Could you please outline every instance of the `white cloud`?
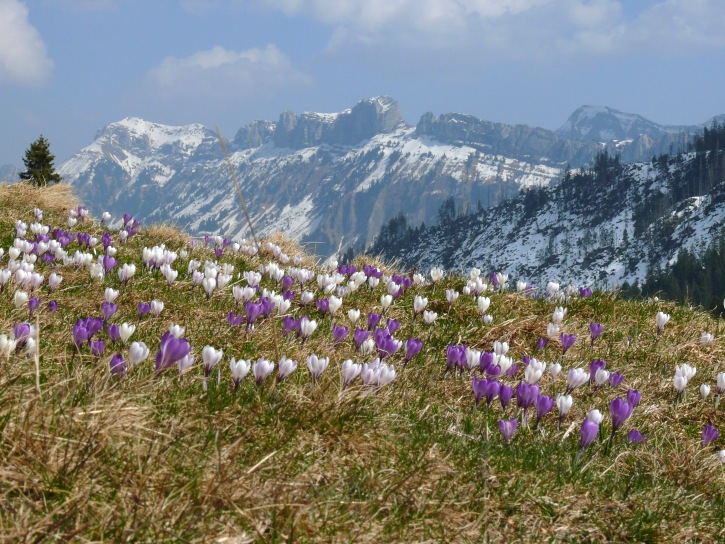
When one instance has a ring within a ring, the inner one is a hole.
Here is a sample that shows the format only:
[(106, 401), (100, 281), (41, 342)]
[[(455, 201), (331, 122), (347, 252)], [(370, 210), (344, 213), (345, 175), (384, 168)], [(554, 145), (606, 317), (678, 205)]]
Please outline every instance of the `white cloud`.
[(648, 0), (635, 5), (617, 0), (280, 0), (226, 0), (226, 4), (250, 9), (279, 11), (290, 17), (305, 17), (333, 27), (329, 50), (343, 50), (348, 47), (401, 46), (419, 50), (477, 51), (481, 55), (519, 58), (548, 56), (552, 58), (559, 54), (582, 56), (609, 54), (631, 54), (640, 50), (669, 51), (674, 48), (721, 48), (725, 46), (725, 0)]
[(0, 0), (0, 83), (6, 83), (31, 86), (37, 86), (46, 82), (53, 70), (53, 63), (47, 54), (47, 48), (36, 28), (31, 25), (28, 20), (28, 9), (25, 4), (17, 0)]
[(271, 44), (263, 48), (256, 48), (240, 51), (229, 50), (219, 46), (205, 51), (200, 51), (186, 58), (168, 57), (147, 73), (146, 79), (152, 90), (160, 94), (161, 98), (171, 98), (180, 97), (225, 100), (241, 98), (245, 96), (262, 96), (285, 88), (309, 84), (311, 80), (308, 76), (294, 68), (288, 58), (275, 45)]

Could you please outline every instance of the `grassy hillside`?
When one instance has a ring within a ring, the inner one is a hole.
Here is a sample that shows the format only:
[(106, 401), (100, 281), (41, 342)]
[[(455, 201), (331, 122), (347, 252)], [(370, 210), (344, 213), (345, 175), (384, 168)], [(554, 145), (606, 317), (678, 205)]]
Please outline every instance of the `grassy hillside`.
[[(0, 294), (0, 383), (0, 541), (29, 541), (292, 542), (677, 541), (725, 541), (725, 463), (717, 455), (725, 446), (725, 401), (716, 406), (718, 373), (725, 372), (723, 325), (703, 311), (651, 300), (624, 301), (609, 293), (548, 297), (488, 288), (490, 324), (483, 321), (477, 299), (463, 293), (453, 305), (446, 300), (447, 288), (463, 292), (468, 278), (448, 276), (405, 288), (384, 313), (377, 334), (380, 347), (392, 352), (398, 339), (403, 347), (386, 357), (388, 384), (364, 385), (359, 376), (343, 389), (342, 362), (371, 363), (376, 354), (356, 352), (349, 310), (361, 310), (357, 326), (367, 331), (369, 312), (381, 313), (387, 269), (374, 290), (366, 283), (345, 295), (333, 318), (322, 313), (316, 301), (327, 298), (316, 278), (335, 271), (318, 269), (301, 250), (281, 238), (266, 243), (255, 256), (250, 245), (223, 247), (220, 257), (202, 240), (196, 244), (172, 228), (139, 225), (127, 240), (90, 217), (69, 228), (68, 211), (79, 207), (67, 187), (57, 186), (40, 191), (23, 185), (0, 186), (0, 270), (17, 268), (24, 257), (14, 251), (17, 219), (26, 223), (26, 240), (65, 239), (69, 265), (41, 244), (24, 247), (43, 281), (35, 290), (20, 285), (29, 275), (13, 273)], [(474, 408), (472, 381), (482, 376), (476, 351), (492, 352), (495, 341), (507, 342), (517, 372), (495, 376), (496, 366), (487, 366), (490, 377), (511, 388), (533, 375), (521, 360), (526, 356), (548, 362), (537, 386), (553, 400), (566, 389), (567, 372), (603, 358), (607, 370), (625, 376), (620, 386), (583, 384), (572, 392), (573, 404), (559, 430), (557, 405), (536, 425), (536, 408), (528, 408), (528, 426), (516, 402), (525, 400), (524, 386), (503, 412), (499, 398)], [(307, 284), (264, 275), (247, 308), (235, 302), (233, 286), (247, 287), (244, 271), (274, 270), (276, 262), (286, 276), (304, 277), (290, 268), (315, 270)], [(255, 362), (264, 357), (275, 364), (273, 373), (256, 386), (251, 370), (236, 388), (228, 365), (231, 357)], [(246, 321), (267, 290), (282, 294), (284, 284), (294, 296), (288, 310), (258, 317), (247, 332)], [(108, 231), (117, 262), (102, 279), (91, 279), (91, 263), (70, 263), (77, 251), (90, 253), (95, 263), (104, 252), (103, 234)], [(642, 398), (608, 444), (612, 429), (610, 401), (639, 390)], [(90, 339), (101, 355), (94, 354), (82, 330), (94, 327), (86, 318), (101, 318), (106, 288), (118, 289), (117, 310)], [(158, 266), (171, 255), (156, 249), (154, 267), (144, 266), (142, 249), (161, 245), (177, 254), (167, 281)], [(603, 414), (596, 439), (581, 449), (582, 424), (592, 408)], [(217, 264), (221, 272), (206, 274), (210, 298), (187, 272), (190, 260), (199, 260), (201, 273)], [(673, 378), (682, 362), (697, 368), (677, 402)], [(204, 387), (203, 349), (208, 345), (224, 353)], [(318, 325), (306, 340), (284, 328), (305, 314)], [(194, 362), (182, 374), (170, 353), (187, 339)], [(445, 368), (464, 343), (472, 354), (474, 370)], [(537, 347), (558, 307), (567, 308), (559, 330), (540, 351)], [(135, 325), (126, 345), (112, 344), (107, 325)], [(439, 314), (433, 325), (414, 315), (415, 296), (428, 298), (426, 309)], [(330, 360), (314, 385), (306, 360), (312, 353)], [(130, 349), (134, 340), (149, 347), (149, 358), (130, 368)], [(298, 368), (282, 381), (276, 377), (282, 356), (298, 362)], [(517, 420), (517, 429), (508, 445), (499, 429), (499, 420)], [(407, 339), (421, 339), (423, 348), (403, 367)], [(154, 363), (164, 337), (169, 368), (157, 372)], [(139, 316), (139, 303), (164, 302), (161, 313)], [(123, 286), (117, 271), (125, 264), (135, 264), (136, 274)], [(724, 434), (704, 446), (703, 431), (708, 423)], [(89, 234), (98, 241), (93, 248), (80, 249), (77, 233)], [(562, 357), (561, 333), (576, 335), (576, 342)], [(654, 316), (661, 311), (672, 317), (658, 335)], [(15, 298), (20, 290), (40, 303), (29, 319), (29, 301)], [(592, 321), (605, 327), (592, 346), (589, 334)], [(348, 334), (335, 344), (332, 327), (348, 326)], [(175, 324), (185, 329), (176, 340), (163, 335)], [(49, 292), (50, 273), (62, 275), (62, 283)], [(234, 266), (227, 286), (214, 288), (225, 281), (222, 265)], [(48, 234), (33, 226), (37, 206)], [(630, 444), (628, 433), (635, 428), (647, 438)], [(302, 306), (302, 290), (315, 293), (311, 302)], [(700, 398), (701, 383), (712, 387), (707, 399)], [(557, 378), (550, 374), (553, 362), (563, 367)], [(707, 346), (700, 338), (705, 331), (715, 336)], [(25, 322), (33, 327), (27, 344)]]

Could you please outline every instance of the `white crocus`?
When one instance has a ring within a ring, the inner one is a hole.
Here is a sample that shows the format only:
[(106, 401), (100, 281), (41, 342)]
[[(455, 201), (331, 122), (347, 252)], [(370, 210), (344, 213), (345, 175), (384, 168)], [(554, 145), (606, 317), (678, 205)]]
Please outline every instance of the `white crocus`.
[(597, 425), (601, 424), (601, 423), (603, 419), (603, 414), (597, 409), (591, 409), (587, 414), (586, 419), (597, 424)]
[(338, 296), (331, 295), (328, 300), (328, 308), (330, 315), (334, 315), (339, 309), (342, 305), (342, 298), (336, 297)]
[(435, 267), (431, 269), (430, 274), (431, 278), (434, 283), (439, 281), (443, 278), (444, 274), (443, 270), (439, 268)]
[(564, 416), (571, 408), (573, 404), (573, 397), (570, 395), (565, 395), (559, 394), (556, 398), (556, 402), (557, 408), (561, 416)]
[(29, 297), (27, 293), (23, 291), (19, 290), (14, 293), (14, 303), (15, 309), (19, 309), (28, 302)]
[(359, 320), (360, 316), (360, 310), (358, 309), (350, 309), (347, 314), (349, 319), (353, 325)]
[(390, 306), (392, 304), (392, 300), (393, 300), (392, 296), (388, 294), (386, 294), (381, 296), (380, 301), (383, 311), (387, 310)]
[(702, 383), (700, 387), (700, 393), (702, 397), (703, 400), (707, 399), (710, 393), (710, 386), (707, 384)]
[(296, 370), (298, 365), (296, 361), (287, 358), (287, 357), (283, 355), (278, 365), (278, 377), (279, 381), (283, 380)]
[(486, 312), (490, 306), (491, 302), (490, 298), (484, 296), (480, 296), (477, 298), (477, 302), (478, 308), (481, 314), (485, 314)]
[(316, 384), (321, 375), (328, 366), (329, 364), (329, 358), (323, 357), (319, 357), (315, 354), (312, 354), (307, 357), (307, 366), (311, 374), (313, 379), (313, 383)]
[(595, 374), (595, 385), (600, 386), (604, 385), (609, 382), (610, 372), (603, 368), (598, 368)]
[(562, 366), (558, 363), (552, 363), (549, 367), (549, 373), (551, 374), (552, 378), (556, 379), (559, 374), (560, 374)]
[(668, 323), (670, 319), (670, 315), (664, 313), (660, 311), (656, 315), (655, 319), (658, 333), (662, 331), (663, 327)]
[(362, 364), (354, 363), (352, 360), (348, 359), (342, 363), (341, 368), (341, 373), (343, 381), (343, 388), (347, 387), (361, 372), (362, 368)]
[(701, 344), (704, 346), (710, 345), (714, 340), (714, 336), (712, 334), (705, 332), (703, 332), (700, 339)]
[(125, 345), (128, 340), (132, 335), (135, 331), (136, 325), (130, 324), (123, 322), (119, 327), (119, 335), (121, 339), (123, 345)]
[(129, 369), (136, 365), (142, 362), (148, 358), (150, 351), (144, 342), (133, 342), (129, 348), (129, 356), (127, 361)]
[(423, 319), (426, 324), (430, 325), (434, 324), (438, 316), (437, 312), (426, 310), (423, 313)]
[(232, 378), (236, 389), (249, 372), (251, 367), (251, 362), (248, 360), (241, 359), (238, 361), (234, 358), (230, 358), (230, 367)]
[(583, 384), (589, 380), (589, 375), (584, 369), (580, 368), (574, 368), (569, 370), (566, 380), (567, 384), (567, 390), (572, 391)]

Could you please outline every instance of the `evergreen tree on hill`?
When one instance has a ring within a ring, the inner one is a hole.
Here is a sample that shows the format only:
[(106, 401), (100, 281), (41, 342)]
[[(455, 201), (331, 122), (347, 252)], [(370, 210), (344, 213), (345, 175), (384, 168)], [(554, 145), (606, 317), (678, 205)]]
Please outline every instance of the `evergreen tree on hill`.
[(55, 156), (50, 152), (49, 143), (42, 135), (35, 142), (31, 143), (29, 148), (25, 152), (24, 163), (27, 171), (18, 174), (21, 179), (27, 181), (36, 186), (44, 186), (61, 182), (61, 177), (55, 170), (54, 164)]

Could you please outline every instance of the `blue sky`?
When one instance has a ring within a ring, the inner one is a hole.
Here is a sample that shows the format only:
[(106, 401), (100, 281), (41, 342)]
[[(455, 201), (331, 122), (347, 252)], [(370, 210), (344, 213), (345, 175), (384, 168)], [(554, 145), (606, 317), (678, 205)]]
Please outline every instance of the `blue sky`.
[(23, 151), (41, 132), (49, 139), (58, 164), (91, 141), (99, 127), (131, 115), (166, 124), (202, 123), (232, 138), (240, 126), (254, 119), (276, 120), (283, 110), (338, 112), (366, 97), (387, 94), (399, 100), (403, 117), (414, 124), (425, 111), (470, 113), (484, 119), (557, 128), (582, 104), (601, 104), (636, 113), (665, 124), (700, 123), (725, 110), (725, 0), (26, 0), (0, 0), (0, 163), (22, 165)]

